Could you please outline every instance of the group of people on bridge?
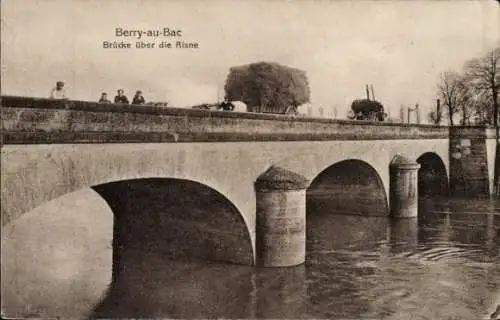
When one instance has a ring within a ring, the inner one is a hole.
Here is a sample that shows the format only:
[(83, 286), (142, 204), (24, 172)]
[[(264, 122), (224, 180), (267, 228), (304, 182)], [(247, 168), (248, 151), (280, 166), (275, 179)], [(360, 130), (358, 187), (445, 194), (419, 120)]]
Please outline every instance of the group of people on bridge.
[[(121, 104), (129, 104), (129, 101), (127, 97), (124, 93), (124, 89), (117, 89), (117, 94), (114, 99), (114, 103)], [(144, 98), (141, 90), (137, 90), (132, 100), (132, 104), (145, 104), (145, 98)], [(111, 102), (107, 97), (107, 92), (102, 92), (101, 97), (98, 102), (101, 103), (111, 103)]]
[[(52, 99), (68, 99), (64, 86), (64, 82), (58, 80), (55, 87), (51, 90), (50, 97)], [(128, 104), (130, 103), (127, 97), (124, 93), (124, 89), (118, 89), (117, 94), (114, 99), (114, 103), (121, 104)], [(145, 104), (145, 99), (143, 95), (141, 90), (137, 90), (132, 100), (132, 104)], [(106, 92), (102, 92), (100, 99), (97, 101), (100, 103), (113, 103), (109, 100)]]

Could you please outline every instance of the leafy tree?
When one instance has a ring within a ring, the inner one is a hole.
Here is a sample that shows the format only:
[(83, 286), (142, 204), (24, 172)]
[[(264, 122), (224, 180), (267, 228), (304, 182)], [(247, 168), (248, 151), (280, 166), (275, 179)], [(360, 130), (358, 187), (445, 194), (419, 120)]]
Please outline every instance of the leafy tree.
[(286, 113), (290, 111), (296, 113), (299, 106), (310, 101), (310, 90), (306, 73), (302, 70), (285, 66), (271, 62), (259, 62), (241, 66), (232, 67), (226, 80), (225, 89), (225, 98), (231, 101), (238, 100), (244, 102), (247, 106), (247, 110), (253, 112)]

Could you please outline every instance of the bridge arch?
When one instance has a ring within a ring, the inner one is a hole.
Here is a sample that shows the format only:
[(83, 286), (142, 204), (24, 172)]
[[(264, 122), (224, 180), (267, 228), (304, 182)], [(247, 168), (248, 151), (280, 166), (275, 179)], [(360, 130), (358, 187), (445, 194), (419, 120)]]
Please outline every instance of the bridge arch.
[(351, 214), (367, 216), (388, 216), (389, 213), (387, 196), (383, 181), (375, 168), (365, 161), (357, 159), (346, 159), (338, 162), (328, 167), (319, 173), (311, 182), (307, 190), (307, 208), (308, 212), (315, 211), (328, 211), (340, 214)]
[(174, 258), (183, 257), (230, 262), (249, 265), (253, 264), (253, 248), (251, 238), (242, 215), (229, 199), (216, 190), (199, 182), (183, 179), (161, 178), (148, 178), (117, 181), (94, 186), (93, 189), (104, 198), (114, 213), (113, 269), (120, 268), (121, 257), (124, 251), (135, 249), (165, 254)]
[(419, 195), (424, 196), (436, 195), (437, 196), (445, 196), (449, 195), (449, 182), (447, 169), (445, 164), (439, 155), (434, 152), (426, 152), (419, 156), (416, 161), (420, 164), (420, 168), (418, 172), (418, 189)]
[[(124, 181), (149, 181), (157, 179), (170, 179), (169, 182), (181, 181), (218, 195), (217, 201), (226, 204), (230, 211), (239, 213), (234, 216), (243, 221), (245, 229), (244, 235), (249, 235), (253, 258), (255, 247), (255, 211), (255, 193), (251, 184), (239, 184), (234, 178), (234, 173), (225, 169), (224, 154), (214, 153), (205, 150), (202, 158), (190, 144), (186, 146), (154, 144), (142, 144), (140, 148), (133, 145), (78, 145), (74, 146), (62, 145), (51, 145), (27, 148), (19, 147), (8, 153), (2, 154), (2, 160), (10, 164), (2, 169), (2, 191), (1, 195), (2, 227), (43, 204), (70, 193), (95, 186), (95, 190), (102, 190), (103, 186), (115, 186)], [(214, 255), (221, 256), (215, 246), (213, 250)], [(237, 260), (247, 262), (246, 258)], [(18, 162), (20, 158), (24, 159), (22, 163)], [(246, 248), (241, 251), (247, 254)], [(245, 256), (239, 253), (239, 257)]]

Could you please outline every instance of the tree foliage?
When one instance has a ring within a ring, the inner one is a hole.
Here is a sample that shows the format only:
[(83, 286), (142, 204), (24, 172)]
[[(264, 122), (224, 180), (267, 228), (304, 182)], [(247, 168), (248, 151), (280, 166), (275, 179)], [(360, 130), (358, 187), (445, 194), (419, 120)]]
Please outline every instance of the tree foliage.
[(453, 125), (455, 115), (460, 115), (460, 124), (467, 125), (473, 123), (495, 125), (498, 132), (499, 114), (499, 104), (498, 97), (500, 90), (500, 47), (499, 47), (478, 58), (472, 59), (466, 62), (463, 73), (459, 73), (454, 71), (447, 71), (441, 74), (438, 84), (438, 96), (443, 102), (445, 108), (451, 125)]
[(436, 112), (438, 111), (431, 111), (428, 115), (428, 120), (433, 124), (438, 125), (441, 123), (442, 119), (442, 111)]
[(247, 106), (248, 111), (255, 112), (285, 113), (291, 109), (296, 111), (297, 107), (310, 101), (310, 90), (306, 73), (302, 70), (285, 66), (271, 62), (259, 62), (241, 66), (232, 67), (226, 80), (225, 89), (225, 98), (229, 100), (238, 100), (244, 102)]
[(477, 101), (475, 105), (474, 116), (475, 120), (474, 122), (481, 125), (494, 125), (494, 116), (493, 103), (491, 97), (484, 96), (482, 97), (477, 97), (476, 99)]
[(499, 104), (498, 97), (500, 89), (500, 46), (478, 59), (473, 59), (467, 62), (465, 76), (466, 76), (471, 87), (476, 93), (476, 95), (487, 101), (489, 100), (492, 104), (493, 110), (493, 124), (498, 128), (499, 112)]
[[(450, 72), (442, 74), (438, 85), (438, 93), (443, 99), (448, 108), (448, 116), (450, 121), (450, 125), (453, 125), (453, 116), (455, 112), (460, 111), (462, 125), (467, 125), (473, 122), (477, 124), (488, 125), (492, 125), (495, 127), (497, 143), (500, 138), (499, 112), (500, 107), (498, 98), (500, 90), (500, 47), (497, 47), (481, 57), (469, 60), (465, 65), (462, 76), (455, 72)], [(498, 197), (500, 193), (500, 145), (497, 144), (494, 169), (494, 180), (495, 192)]]
[(460, 89), (462, 86), (462, 79), (461, 75), (457, 72), (449, 70), (440, 74), (440, 79), (437, 86), (438, 95), (443, 102), (443, 106), (445, 107), (450, 121), (450, 125), (454, 126), (453, 120), (454, 116), (459, 109)]
[[(474, 122), (477, 122), (481, 115), (478, 113), (482, 110), (487, 111), (486, 109), (491, 109), (491, 105), (488, 106), (489, 101), (485, 98), (483, 92), (478, 92), (470, 82), (470, 78), (464, 77), (461, 82), (459, 88), (458, 111), (461, 117), (460, 122), (461, 125), (470, 125)], [(492, 119), (489, 112), (482, 114), (482, 116), (490, 116), (490, 120)]]

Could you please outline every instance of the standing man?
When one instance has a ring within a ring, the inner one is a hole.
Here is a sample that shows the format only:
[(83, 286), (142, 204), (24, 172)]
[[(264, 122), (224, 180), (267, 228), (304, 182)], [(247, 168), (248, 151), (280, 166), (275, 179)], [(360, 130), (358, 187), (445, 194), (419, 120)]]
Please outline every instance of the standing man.
[(124, 94), (124, 90), (122, 89), (118, 89), (117, 92), (117, 96), (115, 96), (114, 103), (130, 104), (128, 99)]
[(56, 83), (56, 87), (55, 87), (51, 90), (50, 97), (52, 99), (67, 99), (66, 92), (64, 88), (64, 82), (60, 81), (57, 81)]

